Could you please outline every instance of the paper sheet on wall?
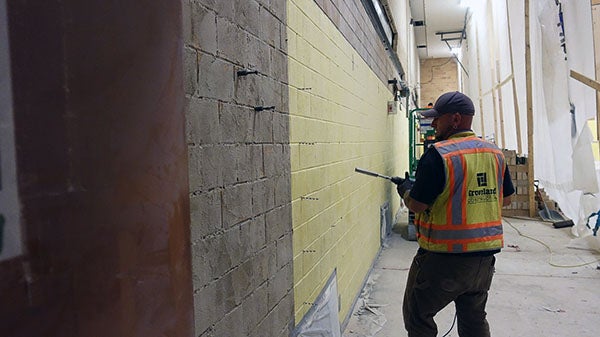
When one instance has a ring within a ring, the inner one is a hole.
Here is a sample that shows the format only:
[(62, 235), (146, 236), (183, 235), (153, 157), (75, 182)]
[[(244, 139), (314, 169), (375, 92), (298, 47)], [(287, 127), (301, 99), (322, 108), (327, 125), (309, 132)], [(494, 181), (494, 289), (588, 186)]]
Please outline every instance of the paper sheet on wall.
[(298, 337), (341, 337), (341, 332), (338, 311), (339, 310), (338, 301), (337, 282), (336, 271), (334, 271), (321, 293), (317, 298), (311, 308), (298, 325), (293, 336)]

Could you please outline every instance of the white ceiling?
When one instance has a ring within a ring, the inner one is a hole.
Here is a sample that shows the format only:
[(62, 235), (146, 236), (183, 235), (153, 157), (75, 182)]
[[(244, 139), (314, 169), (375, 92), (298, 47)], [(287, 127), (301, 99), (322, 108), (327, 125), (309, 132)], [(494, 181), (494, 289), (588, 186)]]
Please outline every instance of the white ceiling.
[[(460, 5), (460, 0), (410, 0), (410, 5), (413, 22), (419, 21), (423, 21), (424, 25), (420, 26), (414, 25), (415, 39), (417, 46), (426, 46), (418, 49), (420, 59), (428, 58), (444, 58), (453, 56), (446, 42), (442, 41), (441, 36), (435, 34), (441, 32), (462, 31), (464, 26), (465, 15), (467, 8)], [(444, 34), (444, 39), (453, 38), (459, 38), (461, 34)], [(460, 41), (448, 41), (451, 47), (457, 47)]]

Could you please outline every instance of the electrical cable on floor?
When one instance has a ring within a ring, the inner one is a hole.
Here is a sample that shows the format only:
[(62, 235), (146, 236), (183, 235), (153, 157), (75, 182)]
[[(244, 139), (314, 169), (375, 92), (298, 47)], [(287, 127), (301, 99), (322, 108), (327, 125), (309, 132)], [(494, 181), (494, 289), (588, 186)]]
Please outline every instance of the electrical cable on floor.
[(527, 238), (540, 244), (546, 248), (550, 254), (548, 260), (548, 264), (555, 267), (564, 268), (573, 268), (580, 267), (600, 262), (600, 258), (593, 261), (585, 263), (573, 265), (559, 265), (551, 262), (552, 256), (554, 253), (548, 244), (540, 240), (524, 234), (509, 221), (504, 218), (502, 220), (515, 230), (518, 234), (520, 236)]
[[(518, 234), (520, 236), (527, 238), (540, 244), (546, 248), (550, 254), (548, 259), (548, 263), (552, 266), (562, 268), (571, 268), (580, 267), (592, 264), (600, 261), (600, 259), (597, 259), (591, 262), (584, 263), (575, 265), (559, 265), (552, 262), (551, 261), (552, 256), (554, 253), (548, 244), (540, 240), (522, 233), (519, 229), (514, 226), (511, 222), (503, 218), (502, 221), (506, 222), (509, 226), (513, 228)], [(442, 337), (448, 336), (454, 327), (457, 317), (456, 311), (454, 317), (452, 324), (449, 329)]]

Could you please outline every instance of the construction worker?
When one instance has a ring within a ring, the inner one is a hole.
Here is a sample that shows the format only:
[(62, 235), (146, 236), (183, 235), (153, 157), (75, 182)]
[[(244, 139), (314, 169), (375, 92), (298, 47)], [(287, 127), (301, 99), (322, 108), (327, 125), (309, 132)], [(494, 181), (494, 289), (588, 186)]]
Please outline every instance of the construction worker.
[(398, 185), (397, 190), (409, 209), (414, 212), (419, 248), (410, 268), (404, 297), (403, 310), (404, 321), (409, 337), (433, 337), (437, 335), (437, 328), (433, 316), (451, 302), (455, 303), (459, 337), (484, 337), (490, 335), (485, 308), (494, 270), (495, 255), (503, 246), (503, 236), (501, 218), (501, 207), (510, 204), (511, 196), (515, 191), (502, 151), (495, 145), (477, 137), (471, 128), (475, 110), (471, 99), (459, 92), (449, 92), (440, 96), (432, 109), (422, 112), (423, 117), (433, 117), (432, 126), (435, 130), (436, 142), (426, 150), (419, 161), (414, 182), (406, 176)]

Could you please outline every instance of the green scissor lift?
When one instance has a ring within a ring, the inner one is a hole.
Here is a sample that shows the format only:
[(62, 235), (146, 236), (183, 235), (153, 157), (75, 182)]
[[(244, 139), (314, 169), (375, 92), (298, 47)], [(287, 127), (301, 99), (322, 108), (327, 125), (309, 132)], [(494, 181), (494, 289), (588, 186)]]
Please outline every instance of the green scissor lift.
[[(410, 178), (414, 179), (419, 159), (417, 157), (417, 151), (418, 147), (424, 147), (427, 143), (427, 141), (421, 142), (421, 135), (426, 139), (433, 139), (434, 135), (434, 129), (423, 130), (421, 123), (421, 118), (418, 113), (421, 111), (429, 110), (427, 109), (422, 109), (418, 108), (409, 111), (409, 172)], [(414, 212), (409, 211), (407, 240), (416, 240), (416, 229), (414, 223)], [(423, 136), (422, 131), (426, 131)]]
[[(409, 115), (409, 171), (410, 177), (414, 179), (416, 170), (418, 163), (419, 159), (417, 157), (417, 148), (425, 146), (426, 142), (420, 142), (421, 128), (421, 119), (418, 115), (418, 112), (427, 110), (429, 109), (425, 109), (418, 108), (416, 109), (410, 110)], [(426, 139), (434, 137), (434, 130), (430, 129), (423, 135)]]

